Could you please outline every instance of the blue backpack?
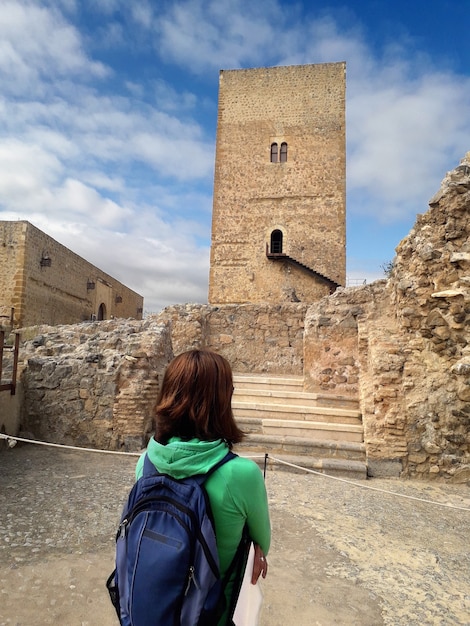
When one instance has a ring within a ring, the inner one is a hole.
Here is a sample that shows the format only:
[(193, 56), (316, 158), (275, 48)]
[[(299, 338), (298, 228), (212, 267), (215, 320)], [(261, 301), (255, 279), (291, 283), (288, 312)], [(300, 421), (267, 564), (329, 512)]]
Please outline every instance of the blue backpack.
[(133, 486), (123, 513), (116, 537), (116, 568), (107, 581), (107, 587), (122, 626), (215, 626), (226, 608), (224, 591), (229, 579), (237, 568), (237, 580), (233, 586), (237, 593), (238, 580), (242, 576), (248, 544), (245, 534), (225, 578), (221, 581), (216, 541), (210, 504), (202, 483), (219, 467), (237, 455), (229, 453), (205, 475), (198, 475), (179, 480), (158, 472), (146, 454), (144, 461), (143, 475)]

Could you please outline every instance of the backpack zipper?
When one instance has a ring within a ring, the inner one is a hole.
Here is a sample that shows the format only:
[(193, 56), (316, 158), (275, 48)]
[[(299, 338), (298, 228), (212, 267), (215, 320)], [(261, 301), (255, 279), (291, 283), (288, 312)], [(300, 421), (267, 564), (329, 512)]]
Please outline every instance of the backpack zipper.
[(127, 525), (129, 520), (126, 517), (120, 524), (118, 528), (118, 539), (125, 539)]
[(195, 579), (194, 575), (195, 569), (193, 565), (192, 564), (189, 568), (188, 579), (184, 594), (184, 596), (187, 596), (191, 585), (192, 580), (193, 581), (195, 585)]

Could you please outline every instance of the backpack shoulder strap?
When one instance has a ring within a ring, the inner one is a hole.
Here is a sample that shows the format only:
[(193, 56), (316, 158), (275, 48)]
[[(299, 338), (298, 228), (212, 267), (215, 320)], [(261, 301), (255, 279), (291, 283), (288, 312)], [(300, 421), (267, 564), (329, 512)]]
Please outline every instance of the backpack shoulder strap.
[(152, 476), (160, 474), (154, 465), (151, 461), (148, 455), (148, 453), (145, 453), (142, 477), (146, 478)]
[(217, 463), (212, 467), (209, 470), (205, 475), (206, 479), (207, 478), (214, 472), (223, 465), (229, 461), (237, 457), (238, 455), (231, 451), (228, 451), (226, 455)]
[(213, 466), (204, 474), (196, 475), (192, 477), (195, 480), (201, 485), (218, 469), (223, 465), (229, 461), (239, 456), (231, 451), (228, 451), (226, 455), (218, 462)]

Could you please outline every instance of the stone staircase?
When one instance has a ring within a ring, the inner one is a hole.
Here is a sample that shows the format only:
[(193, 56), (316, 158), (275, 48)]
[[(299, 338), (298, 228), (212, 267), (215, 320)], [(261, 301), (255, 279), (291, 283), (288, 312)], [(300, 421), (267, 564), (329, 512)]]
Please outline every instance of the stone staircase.
[[(332, 475), (364, 479), (367, 475), (362, 419), (356, 399), (338, 395), (304, 392), (302, 377), (235, 374), (232, 405), (235, 419), (247, 436), (243, 443), (235, 448), (242, 455), (268, 455), (299, 466)], [(273, 462), (276, 468), (294, 470), (288, 466)], [(261, 463), (264, 459), (256, 460)]]
[(300, 268), (305, 271), (309, 274), (318, 278), (329, 285), (333, 292), (337, 288), (341, 286), (339, 283), (337, 283), (331, 279), (294, 258), (286, 254), (281, 252), (277, 253), (270, 252), (268, 244), (266, 244), (266, 255), (268, 259), (276, 261), (286, 261), (291, 264), (295, 266)]

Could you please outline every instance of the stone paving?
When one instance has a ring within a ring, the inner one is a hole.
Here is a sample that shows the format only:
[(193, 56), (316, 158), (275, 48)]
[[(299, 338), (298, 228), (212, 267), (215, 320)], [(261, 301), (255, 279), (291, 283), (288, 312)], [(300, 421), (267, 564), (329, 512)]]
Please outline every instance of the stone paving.
[[(269, 559), (270, 572), (262, 588), (265, 597), (261, 626), (327, 626), (336, 624), (366, 626), (470, 625), (470, 486), (391, 480), (360, 481), (375, 489), (384, 489), (465, 509), (443, 507), (373, 491), (321, 476), (268, 470), (266, 479), (273, 527), (273, 544)], [(118, 626), (103, 585), (113, 565), (114, 536), (124, 498), (132, 483), (136, 458), (26, 445), (0, 449), (0, 626), (30, 626), (51, 624), (69, 626)]]

